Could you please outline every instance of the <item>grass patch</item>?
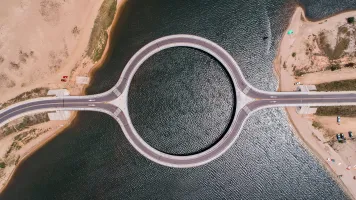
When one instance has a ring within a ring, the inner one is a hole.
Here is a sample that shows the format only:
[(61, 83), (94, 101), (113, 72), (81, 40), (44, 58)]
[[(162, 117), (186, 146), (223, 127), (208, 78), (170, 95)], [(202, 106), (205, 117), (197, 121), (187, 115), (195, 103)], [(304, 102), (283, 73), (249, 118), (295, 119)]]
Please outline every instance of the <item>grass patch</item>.
[(319, 47), (331, 61), (332, 60), (339, 59), (343, 54), (345, 49), (346, 50), (348, 48), (350, 41), (350, 39), (349, 38), (341, 37), (338, 38), (336, 45), (334, 49), (332, 49), (328, 41), (327, 40), (326, 34), (324, 32), (320, 32), (319, 35), (319, 44), (318, 42)]
[(98, 16), (95, 20), (93, 28), (91, 34), (89, 43), (87, 49), (87, 54), (94, 62), (99, 60), (101, 58), (105, 48), (108, 38), (107, 30), (110, 25), (111, 25), (115, 15), (116, 10), (117, 0), (104, 0), (99, 10)]
[(11, 99), (6, 102), (2, 104), (1, 103), (0, 109), (2, 109), (10, 105), (26, 100), (34, 98), (47, 96), (47, 92), (49, 91), (49, 88), (37, 88), (32, 90), (21, 94), (12, 99)]
[[(12, 133), (16, 132), (21, 131), (31, 126), (49, 121), (49, 118), (47, 113), (40, 113), (32, 116), (25, 116), (21, 122), (17, 124), (12, 126), (8, 126), (8, 124), (4, 125), (4, 126), (1, 130), (0, 135), (0, 139)], [(19, 140), (22, 139), (21, 136), (17, 136), (16, 135), (15, 140)]]
[[(326, 107), (320, 107), (318, 108), (316, 113), (315, 114), (319, 116), (334, 116), (351, 117), (356, 117), (356, 106), (330, 106)], [(336, 119), (335, 120), (336, 122)]]
[(346, 50), (348, 48), (350, 41), (350, 39), (348, 38), (340, 38), (336, 45), (334, 50), (333, 53), (333, 57), (331, 58), (336, 59), (337, 59), (341, 57), (343, 54), (345, 49)]
[(0, 162), (0, 168), (5, 168), (6, 166), (5, 162)]
[(348, 28), (345, 26), (341, 26), (338, 28), (338, 32), (341, 33), (346, 34), (348, 32)]
[(319, 129), (323, 128), (322, 124), (318, 121), (313, 121), (312, 126), (317, 129)]
[(316, 87), (318, 91), (356, 91), (356, 79), (352, 79), (354, 80), (347, 80), (337, 81), (325, 83), (317, 84)]

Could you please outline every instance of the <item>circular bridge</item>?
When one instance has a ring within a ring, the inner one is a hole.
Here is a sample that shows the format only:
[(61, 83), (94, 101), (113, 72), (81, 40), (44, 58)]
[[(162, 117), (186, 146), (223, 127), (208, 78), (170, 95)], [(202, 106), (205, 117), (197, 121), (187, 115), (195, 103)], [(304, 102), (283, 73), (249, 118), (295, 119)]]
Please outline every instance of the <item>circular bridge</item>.
[[(155, 162), (166, 166), (182, 168), (193, 167), (205, 164), (215, 159), (225, 152), (237, 139), (246, 120), (251, 113), (263, 108), (269, 107), (288, 106), (325, 106), (356, 105), (356, 92), (352, 91), (346, 92), (270, 92), (258, 90), (250, 85), (245, 79), (239, 67), (231, 55), (218, 45), (206, 39), (197, 36), (189, 35), (170, 35), (172, 36), (163, 37), (149, 43), (140, 49), (129, 61), (125, 67), (117, 84), (109, 90), (100, 94), (81, 96), (72, 96), (46, 97), (28, 100), (8, 106), (0, 111), (0, 126), (5, 124), (14, 119), (18, 118), (27, 114), (50, 111), (66, 110), (87, 111), (93, 111), (106, 113), (116, 119), (120, 125), (126, 137), (136, 150), (140, 152), (145, 157)], [(135, 129), (130, 118), (128, 108), (128, 92), (130, 84), (135, 73), (144, 61), (154, 54), (158, 52), (171, 47), (189, 47), (201, 50), (216, 58), (226, 69), (232, 81), (235, 92), (236, 103), (233, 118), (230, 126), (222, 138), (207, 150), (193, 155), (172, 155), (161, 152), (148, 145), (140, 136)]]
[[(204, 164), (218, 157), (226, 151), (234, 142), (238, 137), (242, 124), (248, 113), (240, 107), (243, 100), (248, 98), (240, 91), (249, 92), (251, 88), (246, 83), (235, 60), (222, 48), (216, 44), (206, 39), (200, 37), (189, 35), (173, 35), (171, 36), (163, 37), (149, 43), (140, 49), (130, 60), (125, 67), (119, 81), (112, 90), (116, 90), (120, 93), (119, 101), (115, 104), (124, 112), (120, 112), (117, 116), (120, 124), (126, 136), (135, 149), (137, 150), (146, 157), (155, 162), (164, 165), (174, 167), (192, 167)], [(158, 52), (171, 47), (189, 47), (201, 50), (209, 54), (218, 60), (226, 69), (232, 80), (235, 91), (235, 97), (237, 105), (235, 107), (233, 118), (230, 126), (222, 138), (211, 147), (203, 152), (191, 155), (173, 155), (161, 152), (148, 145), (140, 136), (135, 129), (130, 118), (128, 110), (128, 101), (127, 99), (129, 86), (136, 71), (137, 71), (144, 61), (154, 54)]]

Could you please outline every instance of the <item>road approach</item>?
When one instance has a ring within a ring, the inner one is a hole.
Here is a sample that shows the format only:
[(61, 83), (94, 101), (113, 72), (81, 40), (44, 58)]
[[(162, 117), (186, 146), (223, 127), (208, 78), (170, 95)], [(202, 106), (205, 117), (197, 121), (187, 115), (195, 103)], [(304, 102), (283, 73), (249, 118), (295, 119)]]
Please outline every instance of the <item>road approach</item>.
[[(300, 106), (305, 105), (322, 106), (345, 105), (356, 105), (356, 92), (272, 92), (262, 91), (249, 84), (245, 79), (239, 67), (230, 54), (217, 44), (209, 40), (193, 35), (182, 35), (173, 35), (160, 38), (149, 43), (136, 52), (126, 65), (116, 85), (109, 90), (103, 93), (94, 95), (80, 96), (48, 97), (40, 98), (29, 100), (12, 105), (0, 111), (0, 126), (1, 126), (16, 118), (32, 113), (37, 113), (47, 111), (66, 110), (89, 111), (94, 111), (106, 113), (118, 121), (126, 137), (136, 150), (149, 159), (162, 165), (180, 168), (195, 167), (208, 163), (223, 154), (235, 141), (238, 137), (246, 120), (250, 114), (262, 108), (284, 106)], [(207, 150), (190, 155), (172, 155), (156, 150), (145, 142), (139, 135), (135, 129), (130, 118), (128, 107), (128, 93), (130, 84), (135, 73), (146, 59), (158, 52), (171, 47), (189, 47), (201, 50), (215, 57), (225, 68), (231, 77), (235, 93), (236, 104), (232, 121), (230, 126), (222, 138)]]

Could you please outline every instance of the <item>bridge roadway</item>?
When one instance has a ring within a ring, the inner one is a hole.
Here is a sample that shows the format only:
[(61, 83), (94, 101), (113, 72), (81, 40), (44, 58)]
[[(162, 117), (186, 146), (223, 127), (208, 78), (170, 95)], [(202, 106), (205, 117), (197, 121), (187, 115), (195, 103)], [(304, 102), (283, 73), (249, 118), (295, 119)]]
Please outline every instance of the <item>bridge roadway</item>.
[[(47, 97), (24, 101), (10, 106), (4, 109), (0, 110), (0, 126), (14, 119), (27, 114), (48, 111), (63, 110), (96, 111), (108, 114), (118, 121), (126, 137), (136, 150), (149, 159), (155, 162), (166, 166), (183, 168), (200, 166), (213, 160), (223, 154), (235, 141), (238, 137), (246, 120), (250, 114), (260, 109), (269, 107), (310, 105), (319, 106), (346, 105), (356, 105), (356, 92), (311, 92), (307, 93), (297, 92), (268, 92), (259, 90), (248, 83), (245, 79), (238, 65), (231, 55), (218, 45), (206, 39), (191, 35), (171, 35), (152, 41), (140, 49), (129, 61), (125, 67), (116, 85), (111, 89), (101, 94), (82, 96)], [(157, 150), (150, 146), (139, 136), (132, 123), (129, 114), (127, 102), (128, 92), (130, 84), (135, 73), (145, 60), (154, 54), (164, 49), (180, 46), (195, 48), (205, 52), (216, 58), (225, 68), (231, 77), (235, 91), (236, 99), (236, 109), (230, 126), (224, 136), (207, 150), (190, 155), (171, 155)]]

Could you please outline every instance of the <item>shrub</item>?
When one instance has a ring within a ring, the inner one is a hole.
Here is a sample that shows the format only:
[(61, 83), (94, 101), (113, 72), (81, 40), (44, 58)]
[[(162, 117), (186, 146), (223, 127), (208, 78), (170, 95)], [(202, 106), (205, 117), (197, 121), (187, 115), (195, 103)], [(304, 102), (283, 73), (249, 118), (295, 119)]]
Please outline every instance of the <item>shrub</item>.
[(286, 69), (287, 68), (286, 63), (285, 61), (283, 64), (283, 68)]
[(294, 73), (295, 76), (301, 76), (305, 74), (306, 74), (306, 72), (301, 70), (295, 70)]
[(0, 162), (0, 168), (5, 168), (6, 166), (7, 165), (3, 162)]
[(334, 71), (340, 69), (341, 69), (340, 65), (338, 64), (333, 64), (329, 66), (325, 69), (328, 70)]
[(355, 20), (355, 18), (353, 17), (349, 17), (348, 16), (347, 21), (349, 24), (353, 24)]
[(296, 53), (294, 51), (292, 54), (292, 57), (295, 57), (296, 55)]
[(354, 63), (348, 63), (343, 66), (345, 67), (353, 67), (354, 65)]
[(322, 124), (321, 123), (317, 121), (313, 121), (312, 126), (317, 129), (319, 129), (323, 128)]

